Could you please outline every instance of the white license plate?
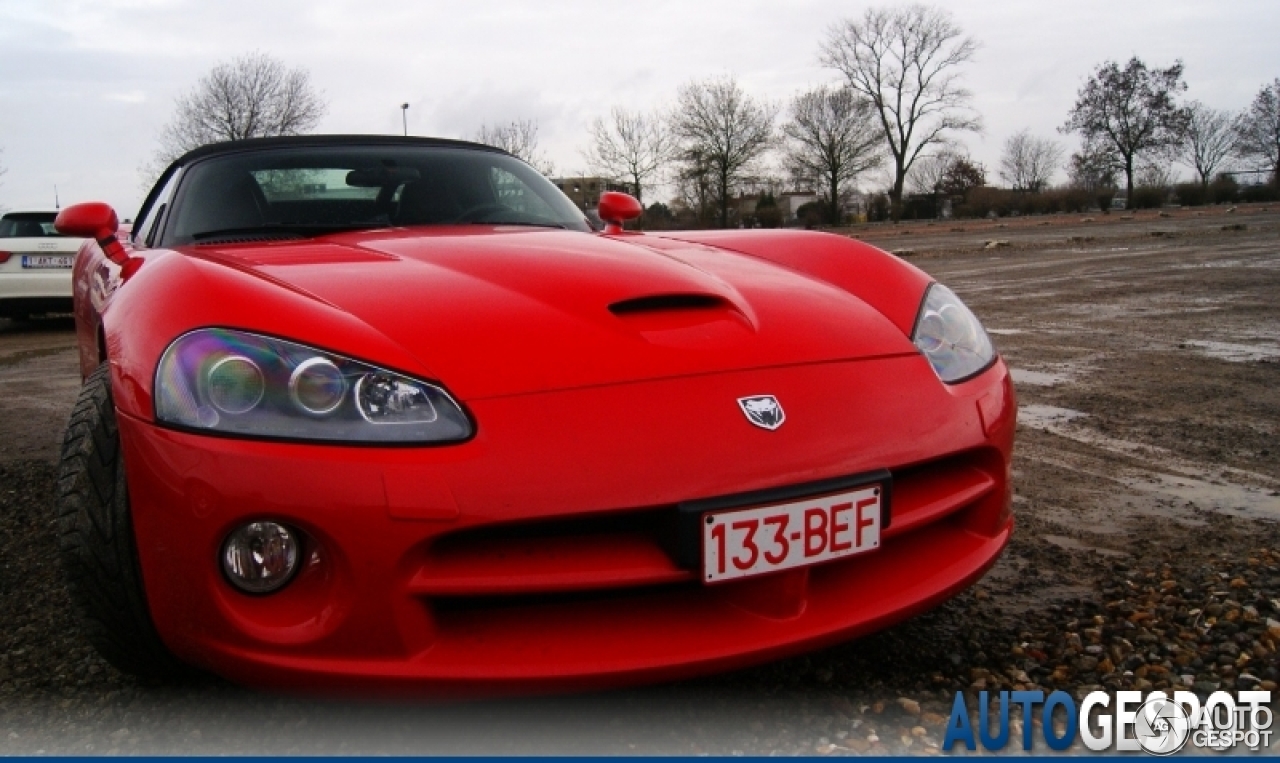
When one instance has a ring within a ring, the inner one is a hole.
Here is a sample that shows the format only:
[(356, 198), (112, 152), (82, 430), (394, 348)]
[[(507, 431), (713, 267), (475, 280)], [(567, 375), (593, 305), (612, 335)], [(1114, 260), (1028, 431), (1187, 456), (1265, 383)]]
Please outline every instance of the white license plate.
[(702, 516), (703, 578), (707, 583), (757, 575), (836, 559), (879, 548), (883, 491), (880, 485), (874, 484), (837, 494), (756, 508), (710, 512)]
[(68, 256), (38, 255), (24, 255), (21, 262), (22, 268), (35, 269), (70, 269), (72, 266), (72, 258)]

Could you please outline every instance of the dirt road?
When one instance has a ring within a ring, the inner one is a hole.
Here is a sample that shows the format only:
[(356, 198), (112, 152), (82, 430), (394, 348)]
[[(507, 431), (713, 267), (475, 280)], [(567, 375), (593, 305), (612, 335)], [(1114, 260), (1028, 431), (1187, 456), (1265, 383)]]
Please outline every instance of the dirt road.
[(17, 327), (0, 320), (0, 613), (0, 753), (223, 752), (564, 753), (850, 753), (937, 750), (955, 690), (1139, 688), (1275, 688), (1280, 678), (1280, 218), (1280, 211), (1254, 207), (1123, 214), (864, 227), (849, 233), (902, 254), (959, 293), (984, 321), (1014, 372), (1021, 408), (1015, 465), (1017, 532), (1008, 552), (980, 585), (945, 606), (883, 634), (807, 657), (715, 679), (597, 696), (442, 707), (331, 704), (250, 694), (214, 681), (176, 689), (144, 686), (115, 672), (94, 655), (70, 618), (58, 575), (49, 507), (58, 439), (78, 385), (70, 324), (56, 321)]

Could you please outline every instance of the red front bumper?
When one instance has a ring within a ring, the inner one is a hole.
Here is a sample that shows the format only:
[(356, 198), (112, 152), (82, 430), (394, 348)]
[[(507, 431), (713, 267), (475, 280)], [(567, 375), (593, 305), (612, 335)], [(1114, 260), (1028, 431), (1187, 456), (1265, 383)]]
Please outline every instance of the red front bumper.
[[(919, 356), (697, 377), (470, 402), (479, 432), (468, 444), (431, 448), (359, 448), (247, 441), (174, 432), (125, 416), (120, 421), (133, 515), (148, 600), (160, 636), (178, 657), (239, 682), (260, 687), (485, 693), (595, 687), (671, 679), (746, 666), (853, 638), (923, 611), (971, 584), (994, 562), (1010, 535), (1008, 470), (1016, 404), (1003, 363), (967, 383), (944, 388)], [(676, 564), (668, 539), (677, 502), (885, 469), (893, 471), (893, 518), (878, 551), (815, 567), (716, 586), (701, 586), (694, 571)], [(266, 518), (297, 526), (308, 540), (303, 571), (278, 594), (251, 598), (234, 590), (220, 574), (217, 556), (226, 533), (248, 520)], [(787, 424), (773, 433), (750, 426), (735, 405), (736, 396), (773, 393), (787, 410)]]

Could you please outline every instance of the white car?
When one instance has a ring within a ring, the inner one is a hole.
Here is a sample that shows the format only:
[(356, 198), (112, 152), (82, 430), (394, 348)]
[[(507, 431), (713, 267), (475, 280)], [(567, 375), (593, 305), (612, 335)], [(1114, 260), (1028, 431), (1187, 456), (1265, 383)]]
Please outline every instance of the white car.
[(84, 239), (62, 236), (53, 228), (57, 212), (36, 211), (6, 212), (0, 219), (0, 316), (22, 321), (34, 314), (72, 311), (72, 268), (75, 256)]

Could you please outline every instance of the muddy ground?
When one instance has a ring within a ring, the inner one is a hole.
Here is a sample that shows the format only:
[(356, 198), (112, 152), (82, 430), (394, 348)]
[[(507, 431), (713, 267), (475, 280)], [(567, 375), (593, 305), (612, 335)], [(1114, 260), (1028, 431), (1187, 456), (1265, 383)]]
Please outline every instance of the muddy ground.
[(0, 753), (648, 753), (777, 754), (938, 753), (955, 690), (1063, 689), (1080, 696), (1093, 689), (1276, 689), (1280, 671), (1280, 205), (1121, 214), (870, 226), (844, 231), (902, 255), (957, 291), (984, 321), (1015, 375), (1021, 408), (1015, 465), (1017, 532), (1005, 556), (979, 585), (946, 605), (884, 633), (800, 659), (689, 683), (579, 697), (453, 705), (357, 705), (252, 694), (213, 680), (181, 687), (148, 686), (118, 673), (95, 655), (71, 618), (57, 568), (50, 505), (59, 436), (79, 386), (70, 321), (0, 322)]

